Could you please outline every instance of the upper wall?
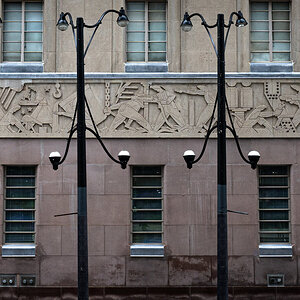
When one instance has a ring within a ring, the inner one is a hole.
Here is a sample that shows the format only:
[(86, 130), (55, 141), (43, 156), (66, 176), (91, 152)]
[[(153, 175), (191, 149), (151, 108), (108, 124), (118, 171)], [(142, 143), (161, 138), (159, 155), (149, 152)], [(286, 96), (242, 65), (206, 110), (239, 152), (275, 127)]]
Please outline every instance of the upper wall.
[[(219, 13), (223, 13), (227, 24), (231, 12), (241, 10), (248, 22), (250, 18), (249, 7), (250, 0), (168, 0), (167, 9), (167, 63), (169, 72), (216, 72), (217, 66), (217, 58), (205, 29), (198, 17), (193, 18), (193, 29), (189, 32), (182, 32), (179, 26), (186, 11), (190, 14), (196, 12), (201, 13), (210, 25), (215, 24)], [(44, 26), (43, 53), (44, 72), (76, 72), (76, 52), (71, 27), (65, 33), (57, 30), (56, 25), (60, 12), (70, 12), (76, 24), (76, 17), (83, 17), (86, 24), (95, 24), (103, 12), (111, 8), (119, 10), (121, 6), (126, 7), (126, 0), (66, 0), (62, 1), (56, 0), (45, 0), (44, 5)], [(126, 29), (119, 27), (116, 23), (116, 14), (108, 14), (104, 19), (95, 36), (85, 60), (85, 72), (124, 72), (126, 60)], [(249, 41), (250, 35), (250, 26), (237, 29), (233, 24), (228, 39), (226, 57), (226, 71), (231, 72), (250, 72), (249, 53), (250, 45)], [(300, 21), (300, 1), (291, 0), (291, 21), (292, 25), (291, 42), (291, 58), (294, 65), (293, 71), (300, 71), (300, 39), (299, 26), (292, 26)], [(87, 43), (92, 33), (91, 29), (86, 28), (84, 34)], [(211, 33), (216, 44), (216, 28), (212, 28)], [(0, 37), (3, 38), (2, 28)], [(0, 14), (3, 18), (2, 8)]]

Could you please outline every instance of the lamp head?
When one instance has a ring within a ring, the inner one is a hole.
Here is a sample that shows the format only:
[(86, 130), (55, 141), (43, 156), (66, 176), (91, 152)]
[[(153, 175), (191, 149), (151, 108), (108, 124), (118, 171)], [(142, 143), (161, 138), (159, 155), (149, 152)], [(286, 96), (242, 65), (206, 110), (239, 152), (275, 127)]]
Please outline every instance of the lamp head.
[(250, 151), (248, 155), (248, 158), (250, 162), (251, 166), (252, 169), (256, 169), (258, 161), (259, 161), (260, 157), (260, 155), (258, 151)]
[(236, 22), (235, 26), (238, 27), (243, 27), (247, 25), (248, 23), (244, 17), (243, 16), (242, 12), (240, 11), (239, 10), (237, 14), (238, 18), (236, 21)]
[(186, 32), (188, 32), (192, 29), (193, 25), (190, 19), (190, 17), (188, 13), (186, 12), (185, 12), (183, 20), (180, 26), (181, 26), (181, 29)]
[(185, 151), (183, 157), (187, 165), (187, 168), (191, 169), (195, 158), (195, 154), (194, 151), (190, 150), (186, 150), (188, 151)]
[(61, 156), (59, 152), (55, 151), (56, 152), (51, 152), (49, 156), (49, 158), (54, 170), (57, 170), (58, 168), (59, 163), (61, 158)]
[(69, 24), (66, 19), (65, 15), (62, 11), (59, 18), (59, 19), (56, 26), (57, 26), (60, 31), (66, 31), (69, 25)]
[(127, 164), (130, 158), (130, 155), (128, 151), (123, 150), (119, 152), (118, 157), (121, 164), (121, 168), (124, 169), (126, 169)]
[(121, 27), (126, 27), (128, 25), (129, 21), (129, 20), (126, 14), (125, 15), (125, 11), (123, 7), (122, 6), (119, 12), (119, 15), (117, 19), (117, 24)]

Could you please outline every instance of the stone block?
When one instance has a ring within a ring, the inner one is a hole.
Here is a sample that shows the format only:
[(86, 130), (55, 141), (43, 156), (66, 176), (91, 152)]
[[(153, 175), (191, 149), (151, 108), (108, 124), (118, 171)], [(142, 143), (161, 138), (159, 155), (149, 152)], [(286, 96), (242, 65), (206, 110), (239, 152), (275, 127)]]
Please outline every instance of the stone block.
[(181, 287), (157, 287), (155, 288), (151, 287), (149, 288), (148, 289), (148, 300), (155, 300), (164, 299), (173, 300), (177, 299), (184, 300), (188, 300), (190, 299), (189, 292), (189, 288)]
[(125, 286), (125, 257), (111, 256), (89, 256), (89, 274), (90, 278), (89, 281), (90, 285), (95, 286)]
[(176, 195), (166, 195), (163, 201), (164, 203), (164, 224), (167, 225), (185, 225), (190, 223), (191, 216), (192, 212), (190, 206), (190, 200), (188, 196)]
[[(104, 237), (105, 237), (104, 229), (105, 231), (104, 226), (88, 226), (88, 249), (89, 255), (94, 255), (92, 256), (99, 255), (104, 255), (105, 245), (105, 241)], [(111, 255), (113, 254), (108, 254)]]
[(87, 166), (87, 192), (89, 195), (93, 195), (104, 194), (104, 187), (105, 177), (104, 167), (103, 165), (89, 164)]
[(254, 284), (254, 266), (253, 257), (251, 256), (230, 256), (228, 260), (228, 276), (229, 274), (228, 284), (231, 286), (250, 286)]
[(297, 261), (289, 258), (261, 258), (255, 260), (255, 284), (258, 285), (267, 286), (267, 274), (284, 274), (285, 280), (285, 286), (294, 286), (298, 284), (297, 279), (297, 270), (300, 267), (297, 265)]
[(62, 166), (63, 178), (62, 177), (63, 190), (63, 194), (67, 195), (68, 194), (74, 195), (77, 194), (77, 188), (78, 190), (77, 183), (77, 165), (75, 164), (70, 164), (65, 162)]
[(164, 241), (166, 245), (166, 253), (168, 256), (181, 255), (189, 255), (189, 239), (190, 241), (189, 232), (189, 226), (187, 225), (174, 225), (176, 226), (165, 225), (164, 228)]
[(164, 259), (152, 258), (132, 258), (128, 257), (126, 263), (127, 268), (126, 271), (126, 286), (164, 286), (168, 284), (168, 261)]
[(234, 290), (234, 300), (246, 300), (250, 299), (257, 300), (263, 300), (268, 299), (273, 300), (277, 299), (277, 291), (281, 289), (279, 289), (267, 287), (262, 287), (257, 286), (253, 287), (234, 287), (233, 292)]
[(232, 195), (228, 195), (227, 200), (227, 206), (228, 210), (229, 210), (248, 213), (248, 215), (231, 212), (228, 212), (228, 224), (244, 224), (242, 225), (249, 224), (247, 225), (253, 224), (257, 224), (258, 220), (258, 195), (251, 195), (236, 194)]
[(88, 196), (88, 215), (90, 225), (130, 225), (130, 199), (129, 195), (98, 195), (100, 196), (93, 195)]
[(184, 168), (181, 166), (171, 166), (167, 165), (165, 168), (165, 186), (164, 190), (166, 194), (171, 195), (179, 194), (180, 195), (185, 195), (188, 193), (189, 181), (189, 173), (188, 169)]
[(216, 202), (215, 197), (205, 194), (200, 194), (202, 193), (198, 194), (193, 194), (188, 197), (189, 202), (188, 200), (187, 204), (189, 204), (189, 223), (193, 225), (201, 224), (205, 225), (209, 225), (216, 224)]
[(191, 225), (190, 228), (190, 251), (191, 255), (216, 255), (217, 251), (217, 226), (215, 225)]
[(3, 271), (0, 273), (5, 274), (39, 274), (39, 263), (37, 259), (38, 258), (28, 258), (24, 259), (16, 258), (10, 257), (12, 258), (2, 258), (1, 256), (0, 261), (0, 270), (5, 270), (5, 272)]
[(232, 190), (232, 194), (249, 195), (249, 194), (254, 195), (252, 194), (257, 195), (258, 191), (258, 185), (257, 172), (253, 171), (250, 166), (251, 165), (246, 164), (244, 165), (232, 165), (231, 168), (228, 168), (228, 174), (230, 171), (231, 175), (227, 176), (231, 178)]
[(202, 257), (190, 256), (188, 257), (171, 257), (169, 261), (169, 284), (177, 286), (188, 285), (211, 285), (211, 257)]
[(77, 232), (77, 218), (73, 216), (73, 224), (71, 225), (66, 225), (62, 226), (61, 231), (61, 249), (62, 255), (76, 255), (77, 253), (77, 239), (78, 241)]
[(105, 300), (127, 299), (138, 300), (144, 300), (148, 299), (147, 294), (147, 288), (145, 287), (108, 287), (106, 288), (105, 289)]
[(25, 161), (27, 165), (38, 165), (40, 164), (43, 153), (41, 146), (41, 141), (37, 139), (6, 139), (5, 142), (0, 144), (1, 161), (2, 165), (23, 165)]
[(257, 256), (258, 254), (258, 244), (259, 236), (258, 232), (259, 228), (258, 229), (258, 224), (254, 225), (233, 225), (232, 228), (232, 255), (250, 255)]
[(64, 216), (60, 217), (55, 217), (55, 215), (61, 214), (72, 213), (77, 212), (77, 199), (75, 195), (51, 195), (39, 195), (37, 206), (39, 210), (39, 225), (61, 225), (72, 224), (76, 217), (75, 215)]
[(63, 172), (62, 168), (58, 167), (60, 168), (54, 172), (52, 165), (40, 165), (38, 172), (39, 172), (38, 177), (37, 183), (38, 187), (37, 192), (41, 195), (62, 194), (63, 188)]
[(43, 226), (37, 225), (36, 233), (37, 250), (37, 254), (38, 256), (43, 255), (41, 256), (50, 255), (61, 255), (61, 246), (62, 248), (61, 241), (62, 236), (61, 233), (61, 226)]
[(45, 286), (77, 286), (77, 256), (67, 256), (63, 255), (61, 256), (48, 256), (44, 257), (40, 264), (40, 285)]
[(126, 226), (122, 225), (124, 226), (105, 226), (105, 255), (119, 255), (128, 256), (129, 252), (130, 236), (130, 226)]
[(121, 169), (120, 165), (119, 164), (115, 164), (113, 165), (106, 165), (105, 168), (105, 174), (104, 172), (105, 180), (105, 184), (104, 188), (105, 190), (105, 194), (112, 194), (116, 195), (120, 194), (125, 195), (130, 195), (130, 167), (127, 167), (125, 170)]
[(217, 173), (216, 166), (214, 165), (208, 164), (210, 165), (194, 165), (190, 172), (189, 182), (190, 186), (189, 192), (190, 194), (199, 195), (205, 195), (216, 194), (217, 188)]

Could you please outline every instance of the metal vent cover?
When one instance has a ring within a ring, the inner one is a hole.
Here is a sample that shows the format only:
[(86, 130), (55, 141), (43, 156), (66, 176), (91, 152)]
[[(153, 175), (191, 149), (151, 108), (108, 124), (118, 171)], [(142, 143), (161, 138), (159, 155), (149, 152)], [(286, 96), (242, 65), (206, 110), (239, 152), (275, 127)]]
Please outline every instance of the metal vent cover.
[(267, 274), (267, 279), (268, 287), (284, 287), (284, 274)]
[(24, 286), (23, 287), (27, 286), (31, 287), (29, 286), (35, 286), (36, 284), (36, 276), (34, 275), (21, 275), (20, 278), (20, 286)]
[(7, 287), (12, 286), (10, 287), (16, 286), (17, 282), (17, 280), (16, 275), (10, 275), (0, 274), (0, 286), (3, 287)]

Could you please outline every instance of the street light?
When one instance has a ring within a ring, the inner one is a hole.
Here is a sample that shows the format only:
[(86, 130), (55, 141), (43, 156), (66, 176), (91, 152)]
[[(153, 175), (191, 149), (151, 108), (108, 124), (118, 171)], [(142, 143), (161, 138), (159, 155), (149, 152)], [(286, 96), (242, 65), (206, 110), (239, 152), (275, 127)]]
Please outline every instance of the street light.
[[(190, 31), (193, 26), (190, 18), (197, 16), (201, 18), (202, 24), (205, 28), (211, 41), (218, 60), (218, 89), (215, 104), (202, 150), (198, 158), (195, 160), (195, 153), (191, 150), (185, 151), (184, 156), (188, 168), (191, 169), (193, 164), (199, 161), (202, 157), (205, 151), (208, 139), (212, 132), (217, 129), (218, 150), (217, 153), (217, 205), (217, 300), (228, 300), (228, 251), (227, 228), (227, 213), (226, 168), (226, 129), (229, 129), (233, 135), (239, 152), (243, 160), (247, 163), (251, 165), (252, 169), (255, 169), (259, 160), (260, 156), (257, 151), (251, 151), (246, 159), (241, 150), (230, 112), (228, 103), (226, 98), (225, 85), (225, 52), (228, 35), (235, 15), (237, 18), (235, 25), (239, 27), (247, 26), (247, 22), (243, 16), (242, 11), (231, 13), (228, 24), (224, 24), (224, 14), (218, 14), (217, 19), (217, 23), (213, 25), (208, 25), (202, 15), (198, 13), (194, 13), (190, 15), (186, 12), (181, 25), (182, 30), (186, 32)], [(216, 48), (212, 37), (208, 29), (217, 27), (218, 44)], [(218, 106), (217, 112), (218, 116), (216, 126), (212, 126), (214, 116), (217, 104)], [(227, 110), (231, 127), (226, 124), (226, 108)], [(224, 28), (227, 28), (226, 37), (224, 37)]]
[[(129, 160), (130, 156), (129, 152), (122, 150), (118, 156), (118, 160), (113, 157), (109, 152), (102, 141), (95, 123), (85, 96), (84, 62), (84, 58), (98, 28), (101, 24), (104, 17), (109, 13), (114, 13), (118, 14), (117, 22), (120, 27), (125, 27), (129, 21), (123, 8), (118, 11), (113, 9), (105, 11), (94, 25), (89, 25), (85, 24), (83, 18), (80, 17), (76, 19), (76, 26), (74, 25), (72, 16), (69, 12), (65, 13), (61, 12), (57, 25), (58, 29), (62, 31), (67, 30), (69, 24), (66, 18), (67, 16), (71, 25), (77, 52), (77, 101), (75, 110), (64, 156), (63, 157), (56, 151), (50, 154), (49, 158), (54, 170), (57, 170), (59, 165), (63, 163), (67, 156), (70, 143), (73, 135), (77, 130), (77, 166), (78, 208), (77, 215), (78, 237), (78, 299), (88, 300), (89, 296), (88, 283), (88, 248), (87, 225), (87, 211), (86, 166), (86, 130), (90, 131), (98, 140), (106, 153), (113, 161), (121, 165), (121, 169), (125, 169)], [(93, 34), (84, 50), (84, 39), (83, 32), (85, 28), (94, 28)], [(87, 108), (93, 124), (93, 129), (86, 126), (85, 115), (85, 105)], [(76, 114), (77, 116), (77, 125), (75, 125)]]

